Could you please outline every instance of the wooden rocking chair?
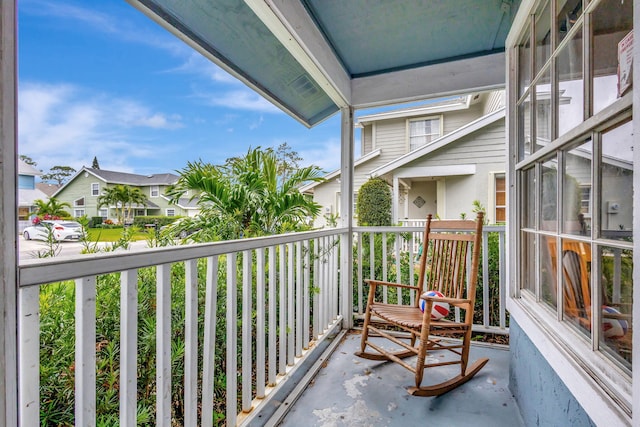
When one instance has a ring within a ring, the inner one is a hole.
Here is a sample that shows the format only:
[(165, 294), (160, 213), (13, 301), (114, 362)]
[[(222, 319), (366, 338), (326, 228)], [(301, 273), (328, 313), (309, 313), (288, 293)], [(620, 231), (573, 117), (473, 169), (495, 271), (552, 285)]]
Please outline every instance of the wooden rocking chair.
[[(361, 341), (361, 350), (355, 355), (372, 360), (384, 360), (396, 362), (415, 374), (415, 386), (408, 389), (409, 394), (420, 396), (435, 396), (443, 394), (468, 381), (489, 361), (485, 357), (467, 367), (471, 338), (483, 219), (484, 214), (479, 212), (476, 221), (464, 220), (442, 220), (432, 221), (432, 216), (428, 215), (424, 233), (423, 249), (420, 259), (420, 274), (417, 286), (373, 280), (365, 280), (370, 286)], [(376, 289), (381, 286), (409, 289), (416, 291), (415, 304), (411, 306), (379, 303), (375, 301)], [(433, 367), (460, 364), (460, 374), (439, 384), (422, 386), (424, 369)], [(451, 308), (460, 307), (464, 312), (464, 320), (458, 322), (446, 319), (431, 320), (432, 305), (438, 301), (449, 303)], [(393, 332), (372, 325), (374, 316), (409, 333), (408, 340), (394, 336)], [(430, 363), (426, 362), (427, 351), (447, 350), (455, 354), (454, 360), (447, 360)], [(394, 353), (369, 340), (370, 336), (383, 337), (402, 347)], [(426, 296), (425, 291), (440, 291), (445, 298)], [(433, 336), (462, 337), (462, 343), (458, 340), (442, 340)], [(467, 253), (471, 250), (470, 271), (467, 278)], [(410, 356), (418, 356), (414, 366), (404, 359)], [(419, 306), (420, 299), (426, 300), (424, 315)], [(439, 232), (431, 232), (432, 227)]]

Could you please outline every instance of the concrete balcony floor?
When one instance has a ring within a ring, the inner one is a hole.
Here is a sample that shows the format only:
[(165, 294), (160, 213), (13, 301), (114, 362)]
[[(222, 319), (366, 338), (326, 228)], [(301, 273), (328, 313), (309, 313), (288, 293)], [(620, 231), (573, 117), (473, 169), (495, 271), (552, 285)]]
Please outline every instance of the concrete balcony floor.
[[(448, 426), (524, 426), (517, 405), (508, 387), (509, 375), (509, 353), (506, 347), (477, 344), (472, 345), (470, 358), (471, 362), (481, 357), (487, 357), (491, 360), (473, 379), (447, 394), (437, 397), (415, 397), (408, 394), (405, 388), (414, 384), (413, 375), (400, 365), (367, 360), (355, 356), (354, 352), (359, 348), (360, 333), (349, 333), (344, 339), (290, 410), (280, 425), (289, 427), (306, 426), (356, 427), (375, 426), (400, 426), (405, 427), (417, 425)], [(426, 369), (424, 383), (442, 381), (455, 375), (459, 369), (458, 365)], [(440, 357), (440, 352), (436, 352), (431, 356)]]

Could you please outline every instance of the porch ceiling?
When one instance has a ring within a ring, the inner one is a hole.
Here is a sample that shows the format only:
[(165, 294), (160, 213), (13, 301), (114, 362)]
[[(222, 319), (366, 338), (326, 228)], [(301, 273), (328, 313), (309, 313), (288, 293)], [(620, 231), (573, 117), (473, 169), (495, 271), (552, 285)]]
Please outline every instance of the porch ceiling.
[(521, 0), (406, 0), (393, 2), (384, 0), (202, 0), (127, 0), (199, 51), (307, 126), (313, 126), (349, 104), (359, 108), (461, 93), (504, 86), (504, 49), (506, 36)]

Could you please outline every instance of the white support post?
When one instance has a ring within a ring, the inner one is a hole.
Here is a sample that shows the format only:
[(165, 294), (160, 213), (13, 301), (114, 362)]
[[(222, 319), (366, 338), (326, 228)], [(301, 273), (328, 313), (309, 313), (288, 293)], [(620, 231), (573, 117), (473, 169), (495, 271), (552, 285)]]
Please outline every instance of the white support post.
[(392, 205), (392, 218), (393, 224), (398, 224), (399, 220), (399, 200), (400, 194), (399, 179), (396, 175), (393, 178), (393, 190)]
[(264, 248), (258, 248), (256, 251), (256, 398), (264, 398), (265, 394), (265, 360), (266, 356), (265, 341), (265, 282), (265, 268)]
[(298, 241), (295, 245), (295, 325), (295, 357), (302, 357), (303, 337), (303, 301), (302, 264), (303, 257), (302, 254), (302, 242)]
[(40, 344), (39, 285), (20, 289), (19, 296), (19, 334), (20, 339), (19, 358), (19, 377), (22, 383), (20, 388), (19, 417), (22, 425), (32, 425), (36, 426), (40, 424), (40, 407), (39, 402), (40, 380), (39, 370), (40, 358)]
[(294, 256), (294, 247), (293, 243), (288, 243), (287, 246), (287, 296), (287, 311), (286, 309), (287, 317), (287, 366), (293, 366), (295, 362), (295, 305), (294, 300), (295, 296), (294, 275), (295, 271)]
[(341, 296), (339, 306), (339, 312), (343, 317), (343, 327), (350, 329), (353, 325), (353, 275), (352, 268), (353, 264), (352, 253), (353, 224), (354, 162), (354, 108), (350, 106), (341, 109), (341, 210), (340, 215), (342, 227), (347, 227), (346, 232), (342, 234), (340, 241), (340, 255), (339, 263)]
[(197, 425), (197, 418), (198, 404), (197, 397), (198, 375), (198, 278), (197, 259), (185, 261), (185, 344), (184, 367), (184, 400), (185, 404), (184, 425)]
[(278, 249), (279, 253), (279, 279), (278, 283), (279, 289), (279, 297), (278, 304), (279, 320), (278, 324), (279, 330), (279, 344), (278, 367), (278, 373), (281, 375), (285, 375), (286, 371), (286, 360), (287, 338), (286, 307), (287, 309), (286, 297), (287, 293), (286, 280), (286, 245), (279, 245)]
[(277, 342), (276, 338), (277, 324), (277, 309), (276, 302), (277, 288), (276, 271), (277, 267), (276, 258), (276, 250), (275, 246), (270, 246), (268, 249), (268, 263), (269, 267), (268, 290), (268, 320), (269, 324), (268, 341), (268, 359), (269, 363), (268, 380), (269, 385), (273, 387), (276, 383), (277, 367), (276, 354), (277, 356)]
[(120, 324), (121, 330), (120, 377), (120, 395), (119, 399), (120, 411), (120, 425), (136, 425), (137, 407), (137, 354), (138, 302), (137, 269), (122, 271), (120, 279), (120, 292), (121, 314)]
[(76, 279), (75, 284), (76, 291), (75, 298), (75, 325), (75, 425), (91, 427), (96, 425), (96, 278), (93, 276)]
[(0, 425), (11, 427), (18, 426), (18, 387), (17, 334), (18, 311), (17, 298), (17, 208), (16, 161), (17, 139), (16, 135), (17, 125), (16, 109), (17, 73), (17, 57), (16, 50), (17, 30), (16, 1), (0, 1), (0, 201), (0, 272), (0, 344)]
[(171, 264), (163, 264), (157, 266), (156, 279), (156, 391), (156, 425), (163, 427), (171, 427), (171, 281)]
[(205, 301), (205, 312), (203, 346), (202, 406), (201, 423), (201, 427), (213, 427), (213, 407), (215, 376), (215, 356), (217, 308), (218, 263), (218, 257), (207, 257)]

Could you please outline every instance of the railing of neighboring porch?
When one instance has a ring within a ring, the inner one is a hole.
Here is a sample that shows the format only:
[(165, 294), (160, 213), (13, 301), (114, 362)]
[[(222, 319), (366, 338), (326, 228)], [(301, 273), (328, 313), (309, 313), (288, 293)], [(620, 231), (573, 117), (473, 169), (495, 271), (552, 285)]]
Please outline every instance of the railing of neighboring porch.
[[(172, 301), (172, 265), (183, 264), (185, 273), (173, 279), (180, 282), (179, 290), (184, 293), (184, 374), (180, 386), (183, 391), (184, 417), (178, 421), (184, 425), (212, 425), (214, 393), (218, 394), (221, 382), (215, 383), (216, 335), (226, 336), (226, 352), (224, 356), (227, 425), (245, 424), (258, 415), (282, 384), (319, 348), (322, 341), (340, 328), (344, 317), (362, 314), (366, 297), (362, 279), (375, 273), (376, 249), (368, 251), (373, 267), (363, 268), (364, 241), (396, 242), (380, 253), (384, 260), (379, 270), (384, 278), (395, 279), (387, 268), (390, 254), (398, 271), (411, 267), (415, 252), (401, 252), (401, 243), (405, 236), (413, 248), (415, 233), (421, 233), (414, 227), (390, 227), (386, 228), (356, 228), (353, 235), (345, 234), (345, 228), (226, 242), (169, 247), (150, 250), (24, 261), (19, 268), (19, 307), (20, 415), (22, 425), (40, 425), (40, 315), (40, 290), (43, 285), (67, 280), (75, 289), (75, 362), (73, 371), (60, 374), (73, 375), (75, 383), (75, 426), (96, 425), (96, 297), (96, 284), (101, 276), (117, 273), (120, 290), (119, 389), (119, 425), (136, 425), (138, 336), (139, 282), (143, 269), (154, 268), (155, 317), (156, 425), (170, 426), (172, 414), (172, 335), (176, 325), (171, 325)], [(504, 229), (487, 227), (485, 233), (496, 232), (499, 236), (499, 321), (493, 321), (485, 313), (478, 329), (507, 333), (504, 309), (503, 257)], [(341, 284), (341, 268), (347, 264), (344, 257), (354, 257), (354, 286)], [(488, 290), (481, 300), (487, 307), (491, 296)], [(347, 295), (353, 295), (353, 307), (346, 307)], [(224, 301), (223, 309), (217, 311), (218, 301)], [(217, 320), (227, 325), (219, 331)], [(350, 245), (339, 243), (348, 236)], [(199, 314), (203, 313), (203, 323), (199, 325)], [(200, 340), (197, 327), (204, 331)], [(487, 253), (487, 238), (482, 249)]]

